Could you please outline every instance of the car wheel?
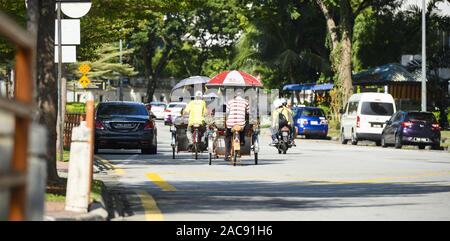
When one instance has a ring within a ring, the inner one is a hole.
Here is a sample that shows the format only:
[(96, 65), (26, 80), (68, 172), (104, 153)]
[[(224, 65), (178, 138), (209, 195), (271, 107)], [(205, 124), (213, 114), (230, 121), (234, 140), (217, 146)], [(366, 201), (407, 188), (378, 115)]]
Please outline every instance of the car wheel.
[(441, 143), (435, 143), (432, 145), (432, 149), (435, 150), (440, 150), (441, 149), (440, 144)]
[(381, 146), (384, 148), (388, 147), (388, 146), (385, 140), (385, 136), (383, 135), (382, 134), (381, 141)]
[(397, 149), (401, 149), (402, 147), (402, 143), (401, 138), (398, 134), (396, 135), (395, 136), (395, 148)]
[(152, 146), (149, 148), (141, 149), (141, 153), (144, 154), (148, 154), (153, 155), (157, 154), (157, 146)]
[(345, 138), (344, 134), (344, 130), (342, 130), (340, 136), (340, 140), (341, 144), (347, 144), (348, 142)]
[(352, 145), (357, 145), (358, 144), (358, 140), (353, 131), (352, 133), (352, 137), (351, 141)]

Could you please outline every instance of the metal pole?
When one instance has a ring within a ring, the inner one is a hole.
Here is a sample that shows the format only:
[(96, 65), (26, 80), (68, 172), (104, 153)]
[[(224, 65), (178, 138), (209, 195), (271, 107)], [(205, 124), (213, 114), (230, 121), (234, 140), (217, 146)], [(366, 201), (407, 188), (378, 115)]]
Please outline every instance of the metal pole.
[(59, 123), (58, 121), (59, 137), (58, 145), (59, 153), (59, 160), (63, 162), (63, 154), (64, 124), (64, 120), (62, 104), (63, 103), (62, 98), (63, 95), (62, 92), (62, 40), (61, 11), (61, 3), (59, 0), (58, 2), (57, 20), (58, 24), (58, 71), (57, 76), (58, 90), (58, 99), (59, 105), (58, 103)]
[(422, 74), (421, 95), (421, 110), (423, 111), (427, 111), (427, 100), (426, 91), (427, 93), (426, 87), (427, 89), (426, 82), (426, 5), (425, 0), (422, 0)]
[[(123, 101), (123, 80), (121, 74), (119, 73), (120, 88), (119, 99), (121, 101)], [(122, 40), (121, 38), (119, 43), (120, 53), (120, 57), (119, 62), (120, 60), (120, 64), (122, 64)]]

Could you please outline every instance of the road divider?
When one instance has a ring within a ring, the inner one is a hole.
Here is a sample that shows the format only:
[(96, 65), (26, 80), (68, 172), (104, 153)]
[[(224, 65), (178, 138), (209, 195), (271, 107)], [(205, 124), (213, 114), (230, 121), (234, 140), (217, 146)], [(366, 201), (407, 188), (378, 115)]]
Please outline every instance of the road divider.
[(148, 179), (150, 179), (153, 183), (159, 187), (164, 191), (177, 191), (177, 189), (173, 186), (168, 183), (161, 177), (158, 174), (154, 173), (147, 173), (146, 175)]
[(145, 191), (143, 190), (136, 190), (136, 192), (141, 202), (144, 209), (145, 215), (145, 220), (148, 221), (164, 221), (164, 217), (161, 211), (158, 207), (156, 202), (154, 198)]

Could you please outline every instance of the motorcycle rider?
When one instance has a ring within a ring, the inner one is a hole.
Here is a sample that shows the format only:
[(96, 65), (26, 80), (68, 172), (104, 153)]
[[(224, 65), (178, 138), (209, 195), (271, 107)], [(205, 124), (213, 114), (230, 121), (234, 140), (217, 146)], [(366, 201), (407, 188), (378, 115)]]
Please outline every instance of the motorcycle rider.
[(272, 133), (272, 145), (277, 145), (278, 143), (278, 134), (281, 129), (282, 128), (286, 126), (289, 127), (290, 131), (290, 136), (291, 144), (295, 147), (294, 134), (295, 129), (294, 126), (293, 113), (291, 109), (287, 107), (287, 100), (283, 98), (283, 99), (276, 100), (274, 103), (274, 108), (275, 108), (272, 112), (272, 127), (271, 125)]
[(183, 115), (189, 114), (188, 123), (187, 133), (187, 137), (189, 144), (189, 149), (191, 149), (193, 145), (193, 129), (195, 126), (199, 126), (199, 140), (202, 140), (204, 134), (206, 129), (205, 124), (205, 118), (207, 114), (206, 102), (203, 99), (203, 95), (201, 91), (197, 91), (195, 94), (195, 99), (190, 102), (183, 111)]

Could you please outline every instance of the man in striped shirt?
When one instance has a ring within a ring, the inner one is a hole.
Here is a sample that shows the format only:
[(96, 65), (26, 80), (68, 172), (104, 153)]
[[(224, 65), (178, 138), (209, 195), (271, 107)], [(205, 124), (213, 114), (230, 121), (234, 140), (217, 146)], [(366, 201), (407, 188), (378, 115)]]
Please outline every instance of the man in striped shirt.
[[(247, 100), (243, 98), (243, 94), (241, 90), (238, 90), (235, 97), (227, 103), (226, 108), (227, 117), (226, 122), (225, 148), (226, 148), (225, 157), (226, 161), (230, 155), (231, 143), (232, 133), (231, 129), (236, 125), (240, 126), (244, 129), (246, 122), (246, 118), (249, 111), (249, 104)], [(241, 130), (240, 137), (241, 143), (244, 143), (245, 132)]]

